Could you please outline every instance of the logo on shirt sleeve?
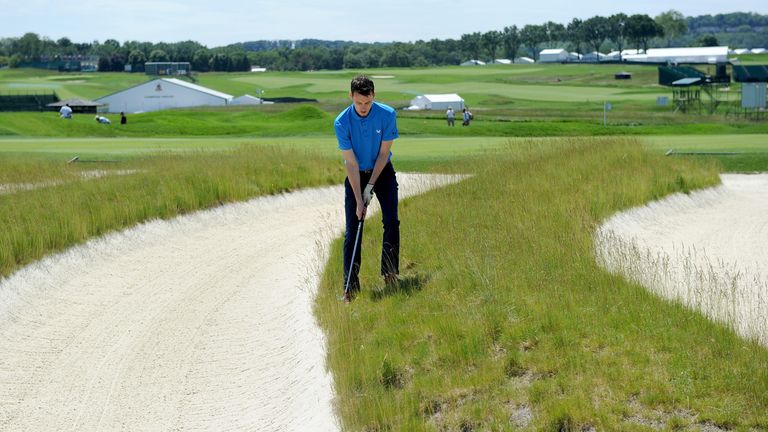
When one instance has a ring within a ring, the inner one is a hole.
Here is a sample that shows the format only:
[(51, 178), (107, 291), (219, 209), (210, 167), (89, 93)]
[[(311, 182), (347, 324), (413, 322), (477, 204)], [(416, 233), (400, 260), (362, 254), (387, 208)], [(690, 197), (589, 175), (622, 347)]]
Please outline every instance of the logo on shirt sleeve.
[(376, 133), (379, 134), (381, 134), (381, 129), (376, 129)]

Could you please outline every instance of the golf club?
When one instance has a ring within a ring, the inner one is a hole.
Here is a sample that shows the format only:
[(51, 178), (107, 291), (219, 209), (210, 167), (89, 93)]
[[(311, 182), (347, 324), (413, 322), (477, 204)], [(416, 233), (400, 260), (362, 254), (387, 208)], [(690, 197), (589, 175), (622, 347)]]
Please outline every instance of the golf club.
[(350, 300), (349, 295), (349, 285), (351, 278), (352, 270), (353, 272), (354, 259), (356, 255), (356, 251), (363, 222), (363, 218), (360, 218), (358, 225), (357, 230), (353, 252), (348, 270), (347, 280), (345, 284), (344, 297), (345, 302)]

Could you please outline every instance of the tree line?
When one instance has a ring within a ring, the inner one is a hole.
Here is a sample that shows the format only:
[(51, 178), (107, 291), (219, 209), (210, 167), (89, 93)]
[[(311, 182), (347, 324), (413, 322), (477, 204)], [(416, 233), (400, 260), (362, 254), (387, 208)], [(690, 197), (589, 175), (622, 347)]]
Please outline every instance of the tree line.
[(197, 42), (158, 43), (131, 41), (121, 43), (111, 38), (103, 42), (77, 43), (66, 37), (54, 41), (30, 32), (18, 38), (0, 38), (0, 65), (19, 66), (29, 62), (68, 59), (98, 58), (99, 71), (123, 71), (128, 64), (135, 71), (142, 71), (146, 61), (190, 62), (194, 71), (248, 71), (253, 64), (273, 70), (298, 71), (329, 69), (333, 70), (384, 67), (419, 67), (458, 64), (468, 59), (489, 60), (500, 58), (513, 59), (524, 56), (538, 59), (539, 52), (546, 48), (562, 48), (579, 53), (621, 51), (628, 48), (645, 50), (653, 46), (709, 46), (723, 43), (718, 38), (733, 40), (734, 35), (745, 35), (768, 46), (768, 16), (751, 13), (737, 13), (685, 18), (679, 11), (671, 10), (652, 18), (644, 14), (627, 15), (620, 13), (609, 16), (596, 16), (586, 19), (575, 18), (567, 24), (551, 22), (526, 25), (520, 28), (513, 25), (497, 30), (464, 34), (457, 39), (432, 39), (427, 41), (380, 43), (363, 43), (347, 41), (326, 41), (314, 39), (243, 42), (222, 47), (209, 48)]

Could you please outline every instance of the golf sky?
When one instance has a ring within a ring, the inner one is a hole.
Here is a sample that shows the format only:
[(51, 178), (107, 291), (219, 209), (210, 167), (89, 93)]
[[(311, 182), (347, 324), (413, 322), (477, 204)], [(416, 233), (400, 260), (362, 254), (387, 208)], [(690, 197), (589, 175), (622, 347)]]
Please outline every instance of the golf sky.
[(566, 24), (574, 18), (585, 19), (595, 15), (607, 16), (619, 12), (628, 14), (643, 13), (652, 16), (674, 8), (687, 16), (736, 12), (752, 12), (768, 14), (768, 2), (760, 0), (719, 0), (683, 1), (651, 0), (620, 2), (613, 0), (545, 0), (533, 1), (487, 0), (390, 0), (375, 2), (354, 2), (335, 0), (295, 0), (291, 1), (263, 0), (123, 0), (119, 1), (71, 0), (60, 1), (40, 0), (0, 0), (0, 37), (19, 37), (28, 31), (55, 40), (65, 36), (76, 42), (103, 41), (107, 39), (161, 42), (196, 41), (211, 47), (246, 41), (284, 39), (293, 40), (306, 38), (366, 42), (382, 42), (458, 38), (465, 33), (499, 30), (511, 25), (541, 24), (550, 21)]

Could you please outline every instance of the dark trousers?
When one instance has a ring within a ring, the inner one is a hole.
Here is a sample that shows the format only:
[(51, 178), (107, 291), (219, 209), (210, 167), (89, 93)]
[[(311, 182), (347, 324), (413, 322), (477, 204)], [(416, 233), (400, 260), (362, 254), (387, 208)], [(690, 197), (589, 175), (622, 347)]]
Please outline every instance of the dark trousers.
[[(398, 186), (394, 169), (391, 163), (386, 164), (374, 186), (374, 194), (380, 204), (382, 216), (383, 230), (383, 237), (381, 259), (381, 274), (385, 275), (390, 273), (399, 274), (400, 222), (398, 218)], [(343, 266), (345, 285), (350, 271), (349, 267), (352, 257), (359, 221), (356, 214), (356, 200), (351, 186), (348, 179), (345, 179), (345, 203), (346, 223)], [(350, 290), (359, 290), (359, 272), (361, 257), (362, 232), (361, 231), (353, 264), (351, 271)], [(368, 171), (360, 171), (360, 179), (361, 195), (371, 176), (373, 170)]]

